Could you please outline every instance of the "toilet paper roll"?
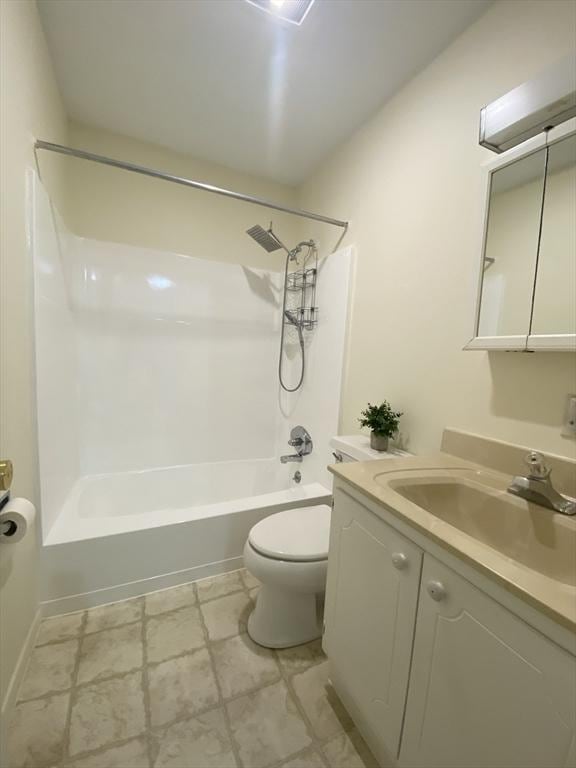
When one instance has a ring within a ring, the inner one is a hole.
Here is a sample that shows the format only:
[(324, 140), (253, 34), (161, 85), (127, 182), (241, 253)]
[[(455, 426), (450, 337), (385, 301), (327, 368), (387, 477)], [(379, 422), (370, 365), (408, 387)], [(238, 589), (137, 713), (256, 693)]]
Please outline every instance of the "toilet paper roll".
[(22, 539), (26, 534), (29, 526), (33, 523), (36, 513), (34, 505), (28, 500), (23, 498), (15, 498), (10, 500), (2, 509), (0, 513), (0, 542), (7, 543), (16, 543)]

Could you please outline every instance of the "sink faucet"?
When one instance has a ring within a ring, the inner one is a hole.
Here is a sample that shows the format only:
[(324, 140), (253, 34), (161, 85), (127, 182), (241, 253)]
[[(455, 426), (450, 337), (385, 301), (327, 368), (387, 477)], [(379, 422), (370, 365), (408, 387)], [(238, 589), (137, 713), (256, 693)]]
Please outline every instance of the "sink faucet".
[(313, 448), (313, 443), (310, 435), (304, 427), (300, 426), (296, 426), (291, 431), (290, 439), (288, 440), (288, 444), (296, 449), (296, 453), (291, 455), (285, 455), (280, 457), (281, 463), (294, 462), (302, 462), (303, 457), (311, 453)]
[(507, 490), (510, 493), (565, 515), (576, 515), (576, 502), (564, 496), (554, 489), (550, 479), (551, 470), (547, 468), (542, 455), (536, 452), (530, 452), (524, 460), (529, 468), (528, 474), (524, 476), (516, 476)]

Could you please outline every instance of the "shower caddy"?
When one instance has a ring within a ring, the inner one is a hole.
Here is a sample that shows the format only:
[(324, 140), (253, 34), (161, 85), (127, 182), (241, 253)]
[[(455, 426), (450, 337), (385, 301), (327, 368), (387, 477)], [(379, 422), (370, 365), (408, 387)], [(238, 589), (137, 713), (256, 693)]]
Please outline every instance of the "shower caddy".
[(287, 290), (293, 298), (294, 305), (286, 310), (295, 325), (299, 325), (302, 329), (311, 330), (315, 327), (318, 321), (318, 308), (316, 304), (316, 289), (318, 270), (318, 257), (316, 248), (313, 248), (314, 262), (313, 266), (309, 267), (306, 260), (301, 268), (288, 273), (287, 280)]

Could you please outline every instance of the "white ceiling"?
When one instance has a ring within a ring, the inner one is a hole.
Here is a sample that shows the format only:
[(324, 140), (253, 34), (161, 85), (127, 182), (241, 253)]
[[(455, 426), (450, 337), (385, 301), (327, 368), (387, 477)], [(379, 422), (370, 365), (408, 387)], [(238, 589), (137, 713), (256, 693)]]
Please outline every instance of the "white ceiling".
[(282, 22), (242, 0), (37, 0), (69, 116), (79, 121), (151, 142), (247, 172), (295, 185), (305, 179), (321, 161), (401, 86), (487, 8), (491, 0), (317, 0), (301, 27)]

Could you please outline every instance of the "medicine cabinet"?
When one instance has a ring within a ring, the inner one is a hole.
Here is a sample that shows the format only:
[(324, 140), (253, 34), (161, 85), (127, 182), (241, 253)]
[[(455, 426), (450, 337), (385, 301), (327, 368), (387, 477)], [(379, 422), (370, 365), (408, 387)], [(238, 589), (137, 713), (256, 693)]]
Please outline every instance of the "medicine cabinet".
[(465, 349), (537, 351), (576, 351), (576, 118), (532, 139), (486, 164), (486, 195), (483, 238), (478, 279), (478, 293), (473, 337)]

